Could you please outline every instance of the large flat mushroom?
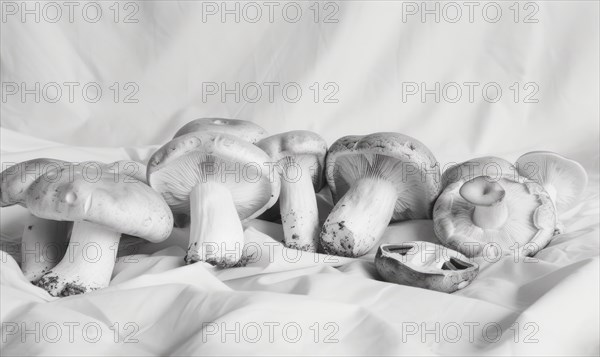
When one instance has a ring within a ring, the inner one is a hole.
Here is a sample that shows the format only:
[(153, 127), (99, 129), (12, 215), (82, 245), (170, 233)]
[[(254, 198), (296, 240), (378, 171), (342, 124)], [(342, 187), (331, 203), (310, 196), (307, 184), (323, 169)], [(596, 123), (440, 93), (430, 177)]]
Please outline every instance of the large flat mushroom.
[(279, 201), (279, 205), (284, 233), (284, 243), (287, 247), (300, 250), (315, 252), (317, 248), (320, 229), (316, 196), (315, 192), (322, 188), (324, 162), (327, 149), (325, 140), (314, 132), (297, 130), (271, 136), (259, 141), (256, 145), (265, 151), (269, 155), (276, 165), (280, 174), (281, 190)]
[(579, 201), (587, 185), (588, 177), (586, 172), (582, 165), (575, 161), (564, 157), (556, 153), (545, 151), (535, 151), (524, 154), (516, 160), (516, 165), (519, 173), (524, 176), (542, 185), (549, 194), (559, 213), (563, 213), (574, 207)]
[(430, 150), (418, 140), (399, 133), (376, 133), (365, 136), (349, 136), (339, 139), (331, 146), (326, 159), (326, 177), (334, 199), (337, 203), (324, 224), (320, 237), (320, 243), (324, 251), (329, 254), (353, 257), (364, 255), (377, 243), (390, 221), (430, 218), (434, 202), (440, 191), (440, 177), (439, 166)]
[(74, 222), (67, 252), (61, 261), (35, 283), (49, 292), (52, 296), (65, 296), (83, 293), (108, 286), (114, 266), (119, 241), (122, 233), (146, 239), (151, 242), (159, 242), (165, 240), (171, 232), (173, 220), (170, 210), (159, 194), (151, 188), (131, 175), (124, 174), (115, 168), (120, 165), (93, 162), (86, 162), (70, 165), (68, 173), (56, 171), (51, 180), (40, 177), (31, 184), (25, 192), (23, 205), (29, 208), (33, 215), (49, 220)]
[(280, 187), (279, 177), (273, 174), (266, 163), (270, 162), (269, 156), (262, 150), (256, 146), (235, 136), (223, 133), (198, 131), (178, 136), (156, 151), (149, 161), (147, 175), (149, 184), (161, 194), (175, 213), (189, 213), (191, 218), (190, 243), (185, 259), (188, 264), (203, 261), (221, 267), (231, 267), (240, 264), (244, 242), (242, 222), (257, 217), (278, 199)]

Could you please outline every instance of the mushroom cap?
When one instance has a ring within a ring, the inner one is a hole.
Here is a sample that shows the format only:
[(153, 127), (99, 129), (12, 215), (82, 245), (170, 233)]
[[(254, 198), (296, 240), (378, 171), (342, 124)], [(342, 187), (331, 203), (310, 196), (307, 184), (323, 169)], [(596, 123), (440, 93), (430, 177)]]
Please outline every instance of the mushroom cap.
[[(170, 235), (173, 223), (172, 213), (166, 203), (151, 187), (136, 179), (134, 174), (128, 175), (119, 170), (126, 161), (107, 164), (95, 162), (70, 163), (58, 160), (38, 159), (19, 164), (21, 169), (31, 168), (35, 164), (52, 162), (43, 175), (39, 175), (35, 180), (26, 182), (27, 187), (16, 195), (11, 195), (12, 203), (17, 203), (27, 207), (32, 214), (41, 218), (59, 221), (85, 221), (98, 224), (120, 233), (141, 237), (151, 242), (159, 242), (165, 240)], [(6, 184), (15, 186), (19, 191), (24, 183), (7, 180)], [(4, 203), (4, 175), (3, 177), (3, 205)]]
[(451, 183), (462, 181), (468, 181), (476, 177), (483, 176), (489, 176), (493, 178), (505, 177), (509, 177), (515, 178), (519, 176), (516, 169), (513, 164), (502, 158), (491, 156), (486, 156), (469, 160), (452, 166), (446, 169), (442, 175), (442, 189), (446, 188)]
[(302, 167), (309, 169), (316, 193), (323, 187), (324, 183), (323, 175), (325, 158), (327, 151), (327, 145), (324, 139), (319, 135), (311, 131), (297, 130), (274, 135), (261, 140), (255, 144), (268, 154), (274, 162), (278, 162), (292, 156), (295, 162), (301, 162)]
[(398, 198), (392, 221), (415, 219), (430, 218), (434, 202), (440, 191), (440, 175), (439, 166), (432, 152), (423, 144), (414, 138), (399, 133), (384, 132), (361, 136), (350, 136), (342, 137), (332, 144), (326, 158), (326, 178), (335, 203), (347, 192), (355, 181), (364, 178), (382, 178), (392, 181), (398, 189)]
[(265, 129), (254, 123), (249, 121), (234, 119), (212, 118), (201, 118), (192, 121), (186, 124), (178, 130), (174, 137), (175, 138), (189, 133), (201, 131), (208, 131), (233, 135), (238, 137), (253, 144), (268, 136), (268, 134)]
[(0, 175), (0, 207), (4, 207), (19, 204), (25, 206), (25, 199), (28, 188), (41, 177), (46, 180), (51, 180), (55, 178), (57, 174), (61, 174), (68, 169), (71, 163), (60, 160), (45, 158), (39, 158), (22, 162), (14, 165), (4, 170)]
[(556, 153), (545, 151), (537, 151), (527, 153), (518, 158), (516, 164), (519, 174), (528, 178), (540, 184), (549, 192), (554, 191), (556, 195), (555, 199), (558, 212), (563, 212), (568, 210), (577, 204), (587, 185), (588, 181), (588, 177), (586, 172), (582, 165), (575, 161), (564, 157)]
[[(435, 233), (442, 243), (468, 256), (475, 256), (480, 255), (488, 248), (488, 244), (498, 244), (503, 254), (514, 253), (516, 243), (529, 255), (533, 255), (546, 246), (553, 236), (556, 225), (556, 215), (554, 207), (547, 192), (538, 184), (522, 177), (513, 180), (508, 177), (502, 177), (496, 181), (505, 191), (503, 200), (508, 210), (508, 217), (503, 225), (495, 229), (485, 229), (473, 224), (473, 218), (474, 205), (461, 196), (460, 192), (464, 181), (451, 183), (447, 186), (435, 203), (433, 220)], [(526, 244), (535, 240), (534, 246)]]
[(216, 132), (193, 132), (175, 138), (156, 151), (149, 160), (147, 175), (149, 184), (160, 193), (175, 213), (189, 213), (189, 196), (194, 187), (202, 182), (211, 181), (226, 185), (231, 192), (240, 220), (246, 220), (256, 217), (273, 205), (278, 198), (280, 187), (279, 177), (272, 172), (267, 165), (271, 160), (267, 153), (256, 146), (235, 136)]
[(469, 262), (467, 257), (451, 249), (433, 243), (422, 241), (414, 241), (400, 244), (384, 244), (380, 246), (375, 258), (376, 269), (385, 281), (405, 285), (450, 293), (465, 287), (477, 276), (479, 269), (478, 263)]

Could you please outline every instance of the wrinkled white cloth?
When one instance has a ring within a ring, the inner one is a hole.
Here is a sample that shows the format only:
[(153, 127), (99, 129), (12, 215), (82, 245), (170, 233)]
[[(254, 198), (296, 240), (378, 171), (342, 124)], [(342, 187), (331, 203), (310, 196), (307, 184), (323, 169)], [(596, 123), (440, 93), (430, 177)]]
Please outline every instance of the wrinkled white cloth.
[[(143, 162), (184, 123), (197, 117), (216, 116), (253, 120), (273, 133), (297, 129), (316, 130), (330, 143), (344, 135), (393, 130), (411, 135), (428, 145), (442, 165), (490, 154), (513, 160), (528, 150), (553, 150), (580, 161), (591, 176), (583, 202), (562, 218), (567, 229), (531, 260), (507, 256), (494, 263), (479, 258), (480, 272), (473, 284), (452, 295), (378, 281), (373, 262), (374, 251), (358, 260), (297, 252), (281, 247), (282, 229), (278, 224), (255, 220), (245, 226), (246, 244), (260, 248), (258, 258), (246, 267), (221, 271), (202, 263), (183, 265), (187, 231), (176, 229), (168, 242), (144, 245), (118, 261), (109, 288), (80, 296), (57, 299), (26, 281), (7, 245), (0, 262), (0, 310), (2, 355), (342, 355), (483, 355), (563, 355), (600, 353), (599, 206), (599, 115), (598, 109), (599, 43), (597, 2), (535, 2), (536, 7), (521, 7), (517, 24), (511, 2), (499, 2), (503, 12), (499, 21), (491, 23), (480, 15), (485, 2), (479, 4), (470, 23), (466, 6), (458, 23), (449, 22), (447, 13), (437, 22), (412, 11), (423, 2), (355, 1), (320, 5), (317, 23), (313, 2), (298, 2), (304, 16), (296, 23), (281, 19), (281, 2), (271, 23), (264, 8), (261, 22), (222, 20), (209, 6), (223, 2), (154, 2), (137, 3), (134, 24), (122, 21), (135, 7), (121, 7), (117, 24), (110, 2), (100, 2), (104, 16), (94, 24), (83, 20), (78, 7), (73, 22), (21, 21), (20, 14), (7, 16), (0, 31), (3, 92), (0, 137), (2, 170), (12, 163), (44, 156), (71, 161), (132, 159)], [(390, 224), (381, 242), (436, 241), (430, 220)], [(27, 212), (19, 206), (0, 209), (2, 242), (19, 242)], [(229, 89), (260, 84), (263, 97), (253, 104), (252, 92), (234, 94), (212, 93), (215, 83)], [(488, 82), (498, 84), (504, 93), (495, 104), (483, 99), (481, 90)], [(89, 82), (103, 89), (98, 103), (85, 101), (80, 89)], [(292, 82), (303, 90), (298, 102), (286, 101), (280, 88)], [(440, 100), (436, 103), (436, 94), (412, 93), (415, 84), (432, 89), (440, 82)], [(40, 83), (39, 104), (33, 94), (11, 93), (23, 82), (28, 90)], [(326, 190), (319, 195), (320, 215), (324, 218), (331, 206)], [(55, 81), (63, 90), (63, 98), (53, 103), (54, 93), (42, 91)], [(451, 89), (455, 81), (464, 90), (460, 100), (453, 103)], [(269, 100), (266, 82), (279, 83), (273, 101)], [(469, 102), (467, 82), (478, 82), (473, 102)], [(78, 82), (72, 103), (65, 82)], [(538, 103), (524, 103), (530, 94)], [(127, 94), (138, 103), (125, 103)], [(525, 15), (538, 22), (524, 23)], [(115, 104), (115, 82), (120, 89)], [(326, 15), (338, 22), (323, 22)], [(514, 82), (520, 89), (515, 100)]]
[[(201, 262), (187, 266), (183, 262), (188, 232), (177, 228), (170, 239), (160, 244), (144, 244), (118, 260), (110, 286), (106, 289), (68, 298), (54, 298), (25, 279), (9, 249), (2, 253), (0, 280), (1, 294), (2, 346), (5, 354), (94, 355), (186, 355), (309, 354), (475, 354), (592, 354), (598, 352), (599, 314), (599, 272), (598, 175), (593, 175), (585, 199), (564, 222), (569, 229), (533, 258), (477, 258), (481, 273), (470, 286), (452, 295), (378, 281), (373, 261), (375, 251), (358, 259), (345, 258), (300, 252), (283, 248), (281, 225), (259, 220), (250, 221), (245, 228), (246, 248), (256, 256), (247, 267), (219, 270)], [(44, 156), (73, 160), (110, 160), (146, 157), (152, 147), (135, 150), (68, 147), (34, 140), (3, 130), (2, 138), (32, 150), (2, 153), (2, 163)], [(391, 224), (381, 241), (395, 243), (417, 240), (436, 242), (431, 220)], [(2, 241), (18, 241), (25, 224), (27, 210), (17, 206), (2, 209)], [(327, 193), (319, 195), (321, 216), (326, 216), (331, 207)]]

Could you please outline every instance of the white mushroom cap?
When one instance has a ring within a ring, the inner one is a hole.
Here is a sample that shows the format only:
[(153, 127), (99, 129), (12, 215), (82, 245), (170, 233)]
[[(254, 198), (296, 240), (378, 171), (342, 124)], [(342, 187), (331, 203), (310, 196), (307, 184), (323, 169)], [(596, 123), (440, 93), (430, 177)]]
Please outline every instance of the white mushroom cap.
[(537, 151), (524, 154), (516, 160), (516, 165), (519, 173), (543, 186), (553, 199), (559, 212), (565, 212), (574, 207), (579, 201), (587, 185), (588, 177), (586, 172), (582, 165), (575, 161), (564, 157), (556, 153), (544, 151)]
[(271, 161), (270, 157), (262, 150), (256, 146), (233, 135), (214, 132), (192, 132), (175, 138), (156, 151), (149, 161), (147, 175), (149, 184), (160, 193), (175, 213), (189, 213), (190, 192), (201, 182), (213, 181), (224, 184), (230, 191), (240, 219), (245, 220), (258, 216), (274, 203), (279, 195), (280, 182), (278, 176), (273, 174), (265, 164)]
[[(492, 182), (489, 188), (475, 193), (475, 188), (462, 189), (464, 184), (469, 184), (480, 178), (468, 182), (462, 181), (449, 184), (439, 197), (434, 208), (434, 230), (438, 238), (446, 245), (468, 256), (476, 256), (485, 253), (488, 248), (494, 248), (489, 244), (497, 244), (502, 250), (501, 254), (509, 254), (520, 248), (523, 254), (532, 255), (546, 246), (554, 235), (556, 224), (556, 215), (554, 207), (546, 191), (538, 184), (521, 177), (514, 180), (507, 177), (503, 177)], [(474, 212), (479, 207), (498, 207), (501, 202), (505, 210), (505, 216), (501, 225), (494, 228), (484, 228), (474, 223)], [(479, 200), (475, 198), (478, 194), (484, 196)], [(499, 185), (503, 189), (499, 189), (495, 185)]]
[(249, 121), (234, 119), (212, 118), (201, 118), (192, 121), (186, 124), (178, 130), (174, 137), (175, 138), (193, 132), (208, 131), (233, 135), (251, 143), (255, 143), (268, 136), (268, 134), (265, 129), (254, 123)]
[(440, 191), (440, 177), (439, 166), (432, 152), (421, 142), (411, 137), (398, 133), (388, 133), (384, 132), (361, 136), (349, 136), (343, 137), (334, 142), (330, 148), (326, 160), (326, 178), (336, 203), (350, 188), (355, 181), (364, 178), (380, 178), (390, 181), (399, 190), (392, 221), (430, 218), (433, 205)]
[(127, 234), (143, 238), (151, 242), (159, 242), (165, 240), (170, 234), (173, 223), (173, 219), (170, 209), (158, 194), (150, 187), (138, 180), (133, 176), (127, 176), (114, 173), (115, 166), (96, 162), (86, 162), (71, 166), (70, 172), (62, 171), (56, 171), (53, 179), (47, 179), (43, 176), (39, 178), (30, 185), (24, 195), (25, 199), (23, 203), (36, 217), (60, 221), (84, 221), (94, 223), (120, 233)]

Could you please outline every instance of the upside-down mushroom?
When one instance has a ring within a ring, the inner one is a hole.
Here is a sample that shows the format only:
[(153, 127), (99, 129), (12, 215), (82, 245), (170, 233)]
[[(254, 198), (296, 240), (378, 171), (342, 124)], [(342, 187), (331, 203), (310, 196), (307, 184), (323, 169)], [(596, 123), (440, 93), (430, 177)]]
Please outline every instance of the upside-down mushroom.
[(516, 164), (519, 173), (524, 176), (542, 185), (548, 193), (558, 212), (563, 213), (574, 207), (579, 201), (587, 185), (588, 177), (586, 172), (582, 165), (575, 161), (564, 157), (556, 153), (544, 151), (528, 152), (517, 159)]
[(484, 254), (492, 256), (514, 254), (532, 256), (546, 246), (555, 233), (556, 223), (556, 215), (554, 207), (546, 191), (538, 184), (522, 177), (511, 178), (507, 176), (494, 179), (488, 176), (479, 176), (473, 179), (461, 181), (449, 184), (436, 201), (434, 212), (434, 230), (438, 238), (446, 245), (470, 257)]
[(147, 175), (149, 184), (160, 193), (175, 213), (189, 213), (191, 218), (190, 241), (185, 260), (188, 264), (203, 261), (223, 268), (238, 265), (242, 257), (244, 238), (242, 222), (257, 217), (278, 199), (280, 186), (279, 177), (270, 172), (268, 164), (270, 159), (266, 153), (256, 146), (235, 136), (221, 133), (197, 131), (178, 136), (156, 151), (149, 161)]
[(292, 131), (274, 135), (259, 141), (256, 145), (265, 151), (270, 156), (280, 173), (281, 191), (279, 198), (279, 205), (284, 233), (284, 243), (287, 247), (300, 250), (315, 252), (318, 244), (318, 239), (320, 230), (317, 203), (315, 191), (321, 188), (323, 181), (323, 173), (324, 161), (327, 150), (326, 142), (317, 134), (309, 131)]
[(384, 244), (380, 246), (375, 258), (375, 265), (378, 272), (385, 281), (394, 283), (450, 293), (465, 288), (478, 275), (479, 267), (477, 263), (469, 261), (465, 256), (453, 250), (433, 243), (422, 241), (415, 241), (399, 244)]
[(36, 283), (54, 296), (65, 296), (83, 293), (108, 286), (114, 265), (121, 234), (127, 234), (143, 238), (151, 242), (159, 242), (165, 240), (171, 232), (173, 220), (170, 210), (159, 194), (137, 179), (135, 174), (127, 174), (119, 170), (120, 163), (106, 164), (95, 162), (86, 162), (78, 164), (58, 165), (48, 168), (44, 174), (33, 181), (20, 193), (17, 203), (28, 208), (34, 216), (48, 220), (73, 222), (73, 227), (66, 254), (60, 262), (44, 274)]
[(439, 166), (430, 150), (417, 140), (399, 133), (376, 133), (364, 136), (349, 136), (339, 139), (331, 146), (326, 159), (326, 177), (334, 199), (337, 203), (329, 215), (322, 229), (320, 243), (326, 253), (337, 255), (353, 257), (364, 255), (377, 243), (390, 221), (431, 218), (432, 207), (440, 189), (439, 176)]

